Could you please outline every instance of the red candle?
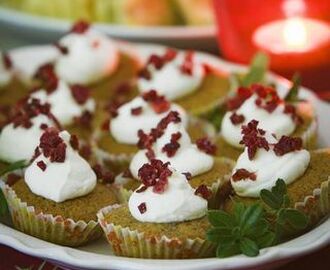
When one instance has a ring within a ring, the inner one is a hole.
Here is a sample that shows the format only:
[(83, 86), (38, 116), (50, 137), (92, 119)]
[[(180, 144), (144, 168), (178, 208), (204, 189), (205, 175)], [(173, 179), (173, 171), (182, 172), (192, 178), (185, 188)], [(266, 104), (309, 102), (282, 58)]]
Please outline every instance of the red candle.
[(311, 87), (317, 90), (330, 90), (330, 38), (330, 1), (326, 0), (269, 0), (265, 1), (251, 0), (239, 1), (241, 0), (214, 0), (216, 13), (217, 22), (219, 26), (218, 41), (224, 56), (233, 61), (244, 63), (248, 63), (253, 55), (256, 51), (264, 51), (270, 56), (271, 69), (282, 75), (290, 78), (296, 71), (300, 72), (303, 78), (303, 84)]

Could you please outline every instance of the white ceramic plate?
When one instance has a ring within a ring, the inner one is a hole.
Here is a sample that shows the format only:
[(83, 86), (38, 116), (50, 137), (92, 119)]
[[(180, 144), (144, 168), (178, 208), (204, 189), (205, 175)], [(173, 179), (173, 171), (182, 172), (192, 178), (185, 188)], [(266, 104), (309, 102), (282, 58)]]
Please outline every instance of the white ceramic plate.
[[(94, 26), (110, 36), (131, 41), (148, 42), (155, 42), (167, 45), (183, 48), (188, 48), (201, 49), (209, 51), (216, 49), (215, 32), (215, 26), (179, 26), (157, 27), (133, 27), (127, 26), (96, 23)], [(10, 37), (16, 36), (22, 38), (22, 41), (26, 40), (34, 42), (49, 42), (56, 40), (70, 28), (71, 23), (65, 20), (56, 19), (28, 14), (0, 6), (0, 30), (6, 34), (10, 34)]]
[[(218, 259), (214, 258), (208, 259), (186, 260), (155, 260), (135, 259), (122, 257), (118, 257), (111, 255), (108, 244), (102, 239), (97, 242), (76, 249), (55, 245), (24, 234), (4, 225), (0, 224), (0, 243), (10, 246), (24, 253), (50, 260), (62, 266), (78, 269), (109, 269), (128, 270), (132, 269), (141, 270), (160, 270), (173, 269), (182, 270), (201, 269), (205, 270), (236, 269), (269, 269), (282, 264), (304, 254), (309, 253), (330, 243), (330, 217), (321, 224), (310, 232), (295, 239), (277, 246), (264, 249), (258, 257), (253, 258), (249, 258), (242, 255), (224, 259)], [(310, 99), (316, 106), (319, 119), (320, 130), (319, 135), (320, 142), (322, 146), (330, 146), (330, 127), (329, 123), (330, 107), (329, 105), (318, 100), (313, 93), (304, 88), (301, 93), (302, 97)], [(207, 54), (202, 53), (198, 53), (197, 57), (205, 61), (226, 72), (244, 70), (245, 67), (229, 63)], [(163, 49), (163, 47), (151, 45), (135, 45), (135, 52), (139, 53), (142, 60), (153, 51), (158, 51)], [(31, 53), (31, 48), (23, 48), (12, 52), (12, 56), (17, 59), (25, 59), (25, 64), (35, 58)], [(269, 73), (269, 79), (272, 79), (278, 86), (282, 95), (288, 90), (288, 81)], [(44, 52), (48, 51), (52, 53), (52, 47), (45, 47)]]

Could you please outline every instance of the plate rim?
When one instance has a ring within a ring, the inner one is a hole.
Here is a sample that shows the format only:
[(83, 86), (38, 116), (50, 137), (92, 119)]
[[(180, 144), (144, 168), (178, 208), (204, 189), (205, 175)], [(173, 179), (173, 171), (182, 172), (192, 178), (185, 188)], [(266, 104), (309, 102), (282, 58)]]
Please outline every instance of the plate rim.
[[(330, 218), (328, 217), (323, 223), (309, 232), (299, 237), (292, 240), (276, 246), (263, 249), (258, 257), (251, 258), (241, 255), (223, 259), (212, 258), (206, 259), (178, 260), (164, 260), (136, 259), (111, 255), (104, 255), (57, 245), (32, 237), (0, 223), (0, 243), (10, 246), (24, 253), (34, 256), (40, 257), (73, 267), (88, 267), (88, 269), (123, 269), (128, 270), (132, 269), (159, 270), (171, 269), (175, 266), (176, 270), (199, 269), (209, 270), (214, 269), (239, 269), (249, 267), (254, 267), (280, 260), (301, 256), (329, 244), (330, 242), (330, 231), (326, 228), (330, 226)], [(216, 56), (201, 52), (197, 52), (195, 56), (205, 58), (210, 63), (223, 70), (229, 72), (235, 70), (243, 70), (247, 68), (245, 65), (236, 64), (223, 60)], [(130, 43), (142, 56), (151, 50), (155, 50), (164, 49), (164, 46), (158, 45), (138, 43)], [(287, 87), (289, 81), (273, 73), (269, 72), (268, 77), (272, 79), (279, 85)], [(318, 98), (309, 90), (303, 87), (303, 94), (307, 97), (311, 98), (313, 102), (320, 102)], [(301, 245), (294, 246), (294, 243), (301, 241), (306, 241), (309, 239), (310, 244), (301, 246)], [(91, 264), (88, 254), (99, 260), (95, 262), (95, 258)], [(40, 248), (33, 248), (31, 243), (35, 243)], [(28, 47), (22, 47), (17, 50), (23, 49)]]

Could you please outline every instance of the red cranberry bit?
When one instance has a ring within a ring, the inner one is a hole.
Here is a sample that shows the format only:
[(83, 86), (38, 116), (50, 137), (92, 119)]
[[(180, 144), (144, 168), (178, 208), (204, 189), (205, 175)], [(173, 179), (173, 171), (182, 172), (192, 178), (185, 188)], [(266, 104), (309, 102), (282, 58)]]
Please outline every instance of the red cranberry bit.
[(48, 128), (42, 135), (40, 139), (40, 142), (39, 147), (42, 151), (45, 157), (50, 159), (51, 162), (55, 162), (62, 163), (65, 161), (66, 155), (66, 145), (63, 141), (59, 134), (58, 130), (54, 128)]
[(205, 75), (209, 75), (210, 74), (215, 73), (214, 70), (214, 68), (210, 65), (206, 63), (202, 63), (204, 64), (202, 65), (204, 70)]
[(97, 179), (102, 179), (103, 174), (102, 170), (102, 166), (99, 164), (97, 164), (92, 167), (93, 170), (96, 175)]
[(274, 146), (274, 151), (277, 156), (282, 156), (290, 152), (301, 150), (303, 145), (302, 139), (298, 137), (296, 137), (282, 136), (278, 142)]
[(152, 135), (144, 133), (144, 131), (140, 129), (139, 131), (138, 129), (138, 137), (139, 139), (137, 145), (139, 149), (147, 149), (151, 147), (155, 140), (155, 139)]
[(276, 109), (279, 104), (283, 102), (279, 97), (275, 89), (269, 87), (265, 87), (261, 85), (257, 84), (255, 84), (251, 86), (252, 91), (257, 94), (258, 97), (255, 103), (257, 106), (265, 110), (270, 113), (271, 113)]
[(155, 54), (152, 54), (149, 58), (147, 64), (148, 65), (152, 65), (158, 70), (160, 70), (162, 68), (165, 63), (164, 59), (160, 56)]
[(201, 138), (196, 141), (196, 146), (197, 144), (198, 149), (206, 153), (211, 155), (215, 155), (217, 149), (215, 144), (212, 143), (208, 138), (204, 137), (205, 138)]
[(37, 166), (43, 171), (45, 171), (47, 167), (47, 166), (43, 161), (39, 161), (38, 163), (37, 161)]
[(158, 93), (154, 90), (150, 90), (150, 91), (143, 94), (142, 96), (144, 100), (150, 104), (155, 112), (159, 114), (168, 111), (170, 107), (170, 103), (165, 99), (165, 96), (158, 95)]
[(6, 177), (6, 183), (8, 186), (12, 186), (22, 178), (22, 177), (18, 175), (13, 173), (9, 173)]
[(104, 131), (109, 131), (110, 129), (110, 119), (106, 119), (101, 125), (101, 129)]
[(86, 144), (82, 146), (81, 146), (79, 150), (79, 154), (86, 160), (90, 160), (90, 159), (92, 155), (92, 151), (90, 145)]
[(207, 199), (211, 198), (212, 194), (212, 193), (208, 187), (205, 185), (203, 184), (199, 186), (195, 191), (195, 195), (201, 196), (203, 198), (207, 200)]
[(165, 190), (167, 186), (168, 182), (168, 177), (172, 175), (172, 171), (168, 168), (169, 163), (164, 163), (160, 160), (152, 159), (149, 163), (145, 164), (140, 168), (138, 172), (138, 176), (141, 178), (143, 185), (149, 187), (153, 186), (153, 192), (158, 193), (163, 193)]
[(35, 79), (39, 80), (42, 84), (42, 85), (48, 93), (51, 93), (56, 90), (56, 89), (58, 85), (58, 78), (54, 70), (54, 68), (53, 64), (46, 64), (39, 67), (39, 68), (34, 76)]
[(251, 120), (247, 125), (243, 125), (242, 128), (242, 132), (243, 136), (241, 142), (240, 140), (240, 144), (244, 144), (248, 149), (248, 156), (251, 161), (254, 157), (256, 153), (258, 148), (264, 148), (267, 152), (269, 149), (269, 145), (267, 141), (264, 137), (262, 137), (265, 133), (265, 131), (257, 128), (259, 122), (255, 120)]
[(183, 63), (182, 64), (180, 67), (180, 69), (181, 73), (190, 76), (192, 76), (193, 72), (193, 60), (194, 52), (190, 51), (188, 52), (186, 52)]
[(171, 111), (158, 123), (157, 128), (158, 129), (165, 130), (170, 123), (180, 123), (181, 121), (181, 119), (179, 113), (176, 111)]
[(75, 117), (74, 120), (76, 124), (81, 126), (87, 129), (89, 129), (91, 128), (91, 124), (93, 117), (92, 113), (88, 111), (84, 111), (82, 115), (79, 117)]
[(169, 62), (175, 59), (177, 55), (177, 51), (171, 48), (168, 48), (165, 53), (163, 57), (164, 61)]
[(249, 88), (243, 87), (239, 87), (236, 94), (233, 98), (228, 99), (228, 100), (226, 103), (227, 110), (230, 111), (236, 110), (241, 107), (241, 106), (247, 99), (251, 97), (253, 93), (251, 89)]
[(7, 53), (3, 53), (2, 55), (2, 59), (4, 66), (6, 70), (10, 70), (11, 69), (13, 65), (10, 57)]
[(70, 144), (73, 149), (78, 151), (79, 149), (79, 141), (77, 136), (75, 135), (71, 135), (70, 140)]
[(176, 153), (179, 148), (180, 148), (180, 143), (179, 145), (178, 141), (182, 136), (183, 135), (179, 132), (171, 134), (171, 138), (170, 143), (168, 143), (162, 148), (162, 152), (165, 152), (168, 158), (169, 157), (173, 157)]
[(182, 173), (186, 178), (189, 182), (192, 178), (192, 174), (189, 172), (184, 172), (186, 173)]
[(64, 46), (57, 42), (53, 45), (59, 50), (59, 51), (61, 54), (66, 55), (68, 54), (68, 48)]
[(142, 108), (140, 105), (139, 107), (133, 108), (131, 110), (131, 114), (135, 116), (140, 115), (142, 112)]
[(245, 179), (243, 180), (249, 179), (253, 181), (257, 180), (256, 179), (256, 174), (245, 169), (237, 169), (235, 173), (232, 176), (232, 180), (235, 182), (239, 181)]
[(78, 104), (82, 105), (86, 103), (90, 96), (90, 91), (87, 87), (80, 85), (76, 84), (71, 86), (70, 85), (70, 89), (73, 97)]
[(231, 122), (235, 125), (237, 125), (243, 123), (245, 119), (244, 115), (240, 114), (237, 114), (235, 111), (230, 117)]
[(45, 130), (48, 128), (48, 125), (44, 123), (43, 122), (40, 126), (40, 129)]
[(147, 67), (146, 67), (142, 69), (138, 72), (137, 76), (138, 74), (138, 77), (146, 80), (151, 80), (151, 74)]
[(140, 212), (142, 214), (144, 214), (147, 210), (146, 203), (144, 202), (142, 203), (138, 206), (139, 213)]
[(90, 24), (88, 22), (81, 20), (82, 21), (77, 21), (72, 27), (70, 31), (72, 33), (80, 34), (84, 34), (90, 27)]

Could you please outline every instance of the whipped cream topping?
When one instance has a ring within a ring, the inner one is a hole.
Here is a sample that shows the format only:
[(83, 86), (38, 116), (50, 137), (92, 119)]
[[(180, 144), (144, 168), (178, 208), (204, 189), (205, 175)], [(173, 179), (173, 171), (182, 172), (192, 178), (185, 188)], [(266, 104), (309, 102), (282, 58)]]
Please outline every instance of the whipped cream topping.
[[(155, 112), (150, 103), (146, 101), (141, 97), (137, 97), (120, 107), (117, 111), (118, 115), (110, 121), (110, 132), (117, 142), (128, 144), (135, 144), (139, 141), (138, 134), (138, 130), (142, 130), (146, 133), (150, 132), (151, 129), (154, 128), (161, 119), (164, 118), (169, 111), (177, 111), (182, 119), (183, 126), (187, 128), (188, 122), (188, 117), (186, 113), (183, 108), (176, 104), (170, 104), (168, 110), (160, 113)], [(137, 115), (132, 115), (132, 110), (137, 108), (141, 109), (141, 113)]]
[(298, 179), (299, 177), (303, 175), (309, 164), (310, 159), (310, 155), (308, 151), (303, 149), (287, 153), (281, 156), (276, 155), (272, 148), (268, 151), (259, 148), (254, 159), (249, 160), (247, 147), (237, 160), (236, 165), (233, 170), (233, 174), (239, 169), (243, 168), (248, 171), (254, 173), (255, 179), (253, 180), (248, 178), (237, 181), (231, 180), (231, 183), (235, 191), (239, 196), (248, 197), (259, 197), (260, 191), (263, 189), (271, 189), (279, 178), (284, 180), (287, 185)]
[[(193, 176), (201, 174), (208, 171), (213, 167), (214, 161), (213, 157), (199, 150), (197, 146), (191, 142), (191, 140), (182, 122), (174, 123), (169, 123), (162, 136), (156, 140), (152, 147), (154, 154), (155, 158), (160, 160), (164, 162), (170, 162), (171, 167), (177, 171), (181, 173), (185, 173), (189, 172)], [(129, 168), (134, 178), (139, 179), (138, 174), (139, 168), (144, 164), (148, 162), (147, 154), (148, 150), (141, 150), (136, 153), (131, 162)], [(177, 134), (180, 133), (180, 137), (177, 141), (179, 147), (174, 155), (169, 157), (164, 149), (165, 145), (169, 144), (171, 142), (173, 134)]]
[(99, 33), (93, 29), (89, 29), (82, 33), (78, 33), (72, 32), (60, 39), (59, 46), (68, 50), (58, 58), (55, 64), (56, 73), (63, 79), (70, 83), (89, 84), (96, 82), (112, 74), (116, 69), (119, 63), (119, 53), (117, 48), (113, 41), (106, 36)]
[(0, 87), (3, 86), (7, 85), (11, 80), (13, 76), (13, 74), (11, 66), (11, 61), (8, 55), (5, 54), (0, 51)]
[[(66, 146), (65, 153), (65, 158), (64, 162), (52, 162), (42, 153), (37, 157), (25, 171), (25, 182), (33, 193), (58, 203), (71, 199), (86, 195), (92, 191), (96, 185), (96, 175), (86, 160), (81, 157), (78, 152), (71, 147), (70, 142), (70, 134), (65, 131), (59, 132), (59, 137), (62, 139)], [(40, 163), (45, 165), (44, 169), (41, 168)]]
[[(202, 83), (205, 73), (202, 63), (196, 60), (191, 52), (175, 52), (169, 57), (163, 56), (151, 55), (144, 71), (148, 75), (140, 76), (137, 83), (140, 92), (145, 92), (155, 88), (159, 94), (163, 95), (170, 100), (174, 100), (190, 94), (197, 90)], [(152, 58), (157, 58), (156, 62), (162, 61), (161, 68), (157, 67), (158, 64), (153, 62)]]
[(41, 102), (50, 104), (52, 113), (62, 125), (66, 126), (72, 124), (75, 118), (83, 115), (83, 113), (87, 111), (91, 113), (95, 112), (95, 102), (92, 98), (88, 98), (83, 104), (79, 104), (74, 98), (71, 90), (69, 85), (63, 80), (58, 80), (57, 87), (55, 90), (50, 93), (43, 89), (37, 91), (31, 94), (31, 97), (39, 99)]
[(130, 212), (134, 218), (142, 222), (166, 223), (187, 221), (200, 218), (206, 215), (207, 209), (207, 201), (201, 197), (195, 194), (195, 190), (190, 185), (185, 176), (177, 172), (173, 171), (172, 175), (168, 179), (167, 189), (162, 193), (154, 193), (152, 186), (141, 192), (134, 191), (129, 200), (128, 205)]
[[(259, 121), (259, 128), (266, 130), (269, 134), (275, 134), (279, 138), (283, 135), (289, 135), (293, 133), (296, 127), (296, 123), (292, 118), (290, 114), (284, 113), (285, 108), (285, 104), (283, 103), (278, 104), (275, 110), (271, 112), (257, 106), (256, 101), (259, 97), (255, 94), (254, 94), (249, 98), (235, 111), (228, 111), (225, 115), (222, 122), (221, 127), (221, 134), (226, 141), (226, 142), (235, 147), (240, 148), (244, 148), (240, 143), (242, 137), (241, 134), (241, 127), (249, 122), (254, 119)], [(234, 114), (245, 117), (242, 122), (234, 124), (231, 118)]]
[(54, 122), (46, 115), (40, 114), (30, 120), (32, 124), (30, 128), (26, 128), (21, 126), (15, 127), (13, 123), (6, 125), (2, 130), (0, 136), (0, 160), (10, 163), (13, 163), (22, 160), (30, 160), (34, 154), (34, 152), (39, 143), (39, 139), (44, 131), (41, 127), (43, 125), (54, 126)]

